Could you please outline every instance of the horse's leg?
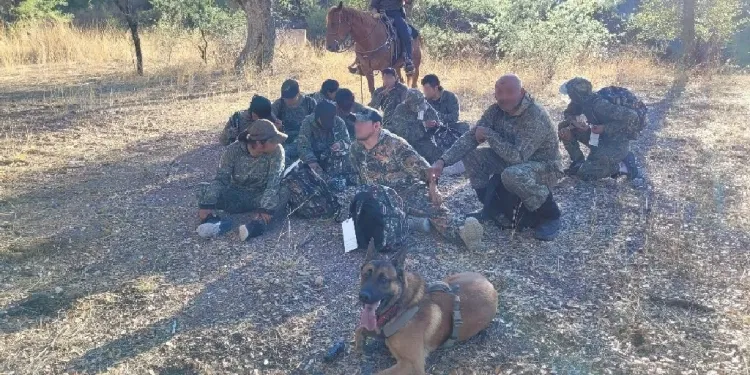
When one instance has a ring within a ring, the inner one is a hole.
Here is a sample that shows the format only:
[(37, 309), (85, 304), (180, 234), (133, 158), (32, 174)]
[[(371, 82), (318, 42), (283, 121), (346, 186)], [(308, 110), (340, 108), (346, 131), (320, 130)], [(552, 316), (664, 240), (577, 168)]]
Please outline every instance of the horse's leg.
[(414, 72), (410, 78), (412, 82), (411, 83), (411, 87), (413, 88), (417, 88), (420, 71), (419, 65), (415, 64), (415, 68)]
[[(369, 91), (371, 95), (371, 97), (375, 89), (374, 75), (372, 71), (371, 70), (370, 72), (366, 74), (366, 75), (368, 86)], [(364, 101), (364, 98), (362, 98), (360, 99)]]
[(401, 67), (397, 67), (399, 68), (395, 68), (400, 82), (405, 83), (403, 84), (408, 84), (408, 82), (404, 80), (402, 72)]

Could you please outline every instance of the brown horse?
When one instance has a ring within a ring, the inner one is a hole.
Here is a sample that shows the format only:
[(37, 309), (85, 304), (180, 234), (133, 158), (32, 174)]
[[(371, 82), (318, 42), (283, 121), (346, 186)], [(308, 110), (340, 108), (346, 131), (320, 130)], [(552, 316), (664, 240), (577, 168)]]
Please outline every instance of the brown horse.
[[(393, 56), (396, 46), (395, 41), (390, 37), (385, 25), (380, 19), (374, 18), (372, 14), (343, 6), (343, 1), (338, 6), (331, 8), (327, 15), (327, 32), (326, 41), (327, 49), (332, 52), (343, 52), (341, 42), (351, 35), (354, 42), (354, 49), (359, 67), (358, 73), (366, 77), (370, 94), (374, 92), (375, 88), (373, 71), (381, 71), (389, 67), (396, 69), (402, 82), (401, 68), (404, 64), (404, 60), (400, 57), (393, 65)], [(412, 61), (415, 67), (414, 73), (409, 76), (411, 87), (416, 88), (419, 76), (419, 69), (421, 62), (421, 38), (417, 38), (413, 43)]]

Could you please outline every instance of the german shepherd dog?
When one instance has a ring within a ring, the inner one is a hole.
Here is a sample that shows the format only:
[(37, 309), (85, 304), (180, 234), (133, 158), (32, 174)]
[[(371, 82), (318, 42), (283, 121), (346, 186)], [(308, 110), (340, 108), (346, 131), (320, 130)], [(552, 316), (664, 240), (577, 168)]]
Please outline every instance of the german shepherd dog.
[[(388, 375), (426, 374), (425, 369), (426, 356), (450, 339), (453, 328), (454, 295), (444, 292), (428, 292), (425, 281), (418, 274), (405, 271), (404, 266), (407, 251), (403, 248), (390, 259), (375, 259), (374, 245), (370, 244), (365, 261), (361, 269), (359, 299), (364, 304), (359, 327), (355, 330), (355, 351), (362, 353), (366, 336), (379, 336), (382, 332), (381, 327), (390, 321), (401, 321), (401, 315), (415, 307), (419, 307), (416, 313), (395, 333), (385, 339), (388, 348), (397, 361), (396, 365), (377, 374)], [(443, 281), (449, 285), (459, 287), (460, 309), (464, 323), (458, 328), (458, 338), (461, 342), (473, 336), (490, 325), (497, 313), (498, 295), (492, 284), (483, 276), (477, 273), (459, 273), (447, 277)]]

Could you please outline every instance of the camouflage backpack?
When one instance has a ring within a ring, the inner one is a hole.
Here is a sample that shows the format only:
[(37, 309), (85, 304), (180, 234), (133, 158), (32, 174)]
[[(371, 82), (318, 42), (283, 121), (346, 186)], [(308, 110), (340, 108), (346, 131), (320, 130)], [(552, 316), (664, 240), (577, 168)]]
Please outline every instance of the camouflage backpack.
[(326, 182), (319, 176), (311, 171), (309, 167), (305, 164), (300, 163), (293, 165), (289, 171), (282, 180), (283, 188), (288, 189), (289, 194), (288, 201), (293, 214), (303, 218), (318, 218), (327, 219), (335, 217), (341, 207), (336, 197), (330, 189)]
[(638, 115), (638, 119), (637, 123), (628, 124), (627, 134), (629, 139), (633, 140), (637, 139), (641, 131), (645, 128), (647, 121), (647, 114), (648, 110), (645, 104), (639, 99), (629, 90), (622, 87), (611, 86), (600, 89), (597, 93), (597, 96), (606, 100), (613, 104), (626, 107), (635, 111)]

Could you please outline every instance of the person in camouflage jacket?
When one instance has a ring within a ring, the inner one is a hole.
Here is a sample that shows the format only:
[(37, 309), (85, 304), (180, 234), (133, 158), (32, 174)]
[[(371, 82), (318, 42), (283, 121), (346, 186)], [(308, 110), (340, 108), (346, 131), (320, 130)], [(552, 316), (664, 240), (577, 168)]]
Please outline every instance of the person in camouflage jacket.
[(336, 106), (329, 102), (325, 101), (317, 104), (315, 113), (305, 118), (302, 124), (297, 142), (301, 161), (308, 165), (313, 171), (328, 181), (334, 180), (351, 181), (354, 173), (349, 157), (349, 152), (351, 141), (344, 121), (336, 115)]
[(262, 234), (270, 220), (287, 204), (279, 201), (281, 180), (285, 165), (282, 144), (288, 136), (279, 132), (273, 123), (267, 120), (258, 120), (238, 136), (238, 140), (227, 147), (221, 158), (216, 176), (212, 182), (200, 184), (198, 194), (199, 217), (201, 224), (198, 228), (198, 234), (204, 237), (211, 237), (227, 232), (231, 227), (231, 221), (221, 219), (214, 214), (214, 210), (222, 210), (230, 214), (250, 212), (254, 215), (251, 223), (239, 227), (242, 240)]
[(272, 104), (269, 99), (258, 95), (254, 95), (251, 101), (249, 109), (235, 112), (229, 119), (219, 138), (220, 143), (226, 146), (237, 140), (237, 136), (241, 133), (247, 130), (251, 123), (260, 119), (267, 119), (276, 124), (277, 120), (272, 113)]
[(363, 111), (366, 107), (361, 104), (356, 102), (354, 95), (351, 90), (345, 88), (337, 90), (335, 97), (335, 101), (337, 109), (337, 116), (341, 118), (345, 122), (350, 138), (354, 140), (355, 131), (354, 124), (356, 122), (356, 118), (355, 114)]
[(376, 89), (368, 106), (382, 111), (383, 115), (383, 127), (388, 128), (393, 113), (396, 107), (405, 100), (406, 94), (408, 88), (402, 83), (398, 81), (394, 68), (385, 68), (382, 72), (383, 87)]
[[(578, 77), (570, 80), (561, 87), (561, 92), (568, 95), (571, 101), (564, 112), (564, 121), (558, 125), (558, 135), (571, 159), (571, 166), (565, 170), (566, 174), (590, 181), (610, 177), (616, 178), (624, 174), (631, 180), (638, 177), (639, 173), (634, 156), (630, 149), (630, 140), (626, 132), (628, 123), (638, 121), (638, 115), (635, 111), (624, 106), (617, 105), (603, 99), (597, 100), (597, 94), (593, 92), (591, 82), (583, 78)], [(580, 144), (584, 144), (589, 150), (588, 158), (581, 151)], [(592, 134), (598, 134), (598, 140), (595, 145), (591, 145)], [(585, 116), (588, 124), (581, 120), (580, 116)]]
[(332, 79), (328, 79), (323, 82), (319, 91), (311, 95), (311, 96), (318, 104), (324, 101), (328, 101), (335, 104), (335, 96), (339, 88), (339, 82)]
[[(371, 186), (382, 185), (391, 188), (404, 200), (407, 214), (419, 218), (428, 218), (430, 223), (444, 237), (452, 241), (463, 240), (470, 249), (476, 249), (482, 238), (481, 225), (477, 228), (473, 222), (466, 222), (462, 228), (456, 221), (451, 219), (447, 207), (441, 202), (435, 181), (431, 181), (428, 175), (429, 163), (421, 156), (402, 138), (382, 128), (382, 117), (374, 110), (370, 109), (357, 115), (356, 135), (357, 141), (352, 145), (351, 152), (352, 165), (357, 172), (360, 184)], [(472, 233), (472, 237), (463, 236), (461, 232)]]
[(469, 130), (470, 127), (468, 123), (460, 121), (460, 104), (457, 96), (453, 93), (443, 88), (438, 77), (433, 74), (427, 74), (421, 81), (425, 97), (427, 101), (438, 113), (441, 121), (445, 126), (454, 130), (460, 134), (462, 134)]
[(284, 146), (286, 154), (286, 161), (290, 163), (296, 160), (299, 156), (297, 148), (296, 141), (302, 122), (306, 117), (314, 112), (317, 103), (313, 98), (304, 95), (300, 93), (298, 81), (290, 79), (285, 81), (282, 85), (281, 94), (281, 98), (276, 100), (272, 106), (272, 112), (274, 116), (280, 120), (282, 130), (289, 136)]
[(430, 163), (434, 163), (442, 155), (443, 151), (439, 148), (434, 139), (435, 132), (442, 126), (437, 111), (429, 105), (420, 91), (416, 89), (408, 89), (405, 101), (397, 106), (392, 117), (392, 120), (387, 129), (393, 133), (403, 138), (423, 157)]
[[(444, 166), (453, 164), (463, 159), (470, 182), (484, 206), (484, 210), (473, 214), (482, 219), (494, 218), (498, 213), (488, 211), (492, 206), (486, 200), (487, 190), (491, 177), (496, 174), (501, 174), (502, 183), (507, 190), (521, 199), (524, 208), (539, 218), (535, 236), (541, 240), (552, 240), (557, 236), (560, 226), (560, 211), (553, 199), (551, 190), (557, 183), (562, 174), (561, 165), (561, 157), (558, 146), (556, 131), (546, 110), (534, 101), (524, 90), (520, 79), (514, 75), (505, 75), (496, 82), (495, 95), (497, 102), (488, 108), (475, 127), (465, 134), (433, 165), (432, 172), (439, 178)], [(478, 147), (485, 142), (490, 147)]]

